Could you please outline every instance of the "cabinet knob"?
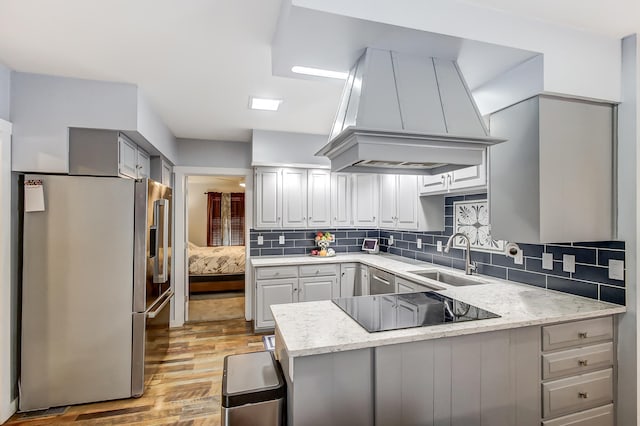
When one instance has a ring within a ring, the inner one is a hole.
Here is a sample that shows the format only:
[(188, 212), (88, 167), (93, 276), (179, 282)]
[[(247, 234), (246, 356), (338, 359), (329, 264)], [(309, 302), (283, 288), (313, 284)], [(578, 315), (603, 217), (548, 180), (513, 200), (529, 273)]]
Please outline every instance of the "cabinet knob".
[(584, 332), (578, 332), (578, 337), (582, 339), (584, 339), (588, 337), (588, 333), (586, 331)]
[(586, 392), (579, 392), (578, 395), (579, 398), (583, 399), (587, 399), (589, 396), (590, 395)]
[(297, 288), (293, 288), (293, 290), (295, 293), (298, 289)]
[(312, 217), (308, 217), (308, 220), (312, 220)]
[(586, 359), (580, 359), (582, 360), (578, 360), (578, 364), (581, 366), (587, 366), (588, 364), (588, 360)]

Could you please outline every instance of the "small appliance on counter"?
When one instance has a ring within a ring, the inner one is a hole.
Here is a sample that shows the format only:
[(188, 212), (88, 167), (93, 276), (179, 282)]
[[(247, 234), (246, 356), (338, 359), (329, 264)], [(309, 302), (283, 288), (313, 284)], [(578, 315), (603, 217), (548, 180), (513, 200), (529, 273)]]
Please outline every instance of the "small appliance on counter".
[(369, 332), (376, 332), (427, 326), (432, 326), (449, 323), (470, 321), (500, 317), (499, 315), (449, 297), (430, 291), (431, 292), (381, 294), (377, 295), (347, 297), (333, 299), (333, 302), (360, 325)]
[(379, 244), (378, 239), (374, 238), (364, 238), (362, 246), (362, 251), (366, 252), (370, 254), (375, 254), (379, 253)]

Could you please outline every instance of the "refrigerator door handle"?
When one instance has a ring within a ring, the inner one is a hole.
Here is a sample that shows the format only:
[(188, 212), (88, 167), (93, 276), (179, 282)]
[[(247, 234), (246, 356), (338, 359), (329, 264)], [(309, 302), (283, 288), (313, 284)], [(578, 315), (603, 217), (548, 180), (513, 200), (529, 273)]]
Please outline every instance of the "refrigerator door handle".
[(164, 293), (168, 295), (165, 297), (163, 302), (154, 310), (147, 313), (147, 318), (152, 319), (156, 317), (164, 308), (169, 302), (174, 293), (171, 289)]
[[(154, 283), (163, 283), (167, 281), (168, 254), (169, 236), (169, 211), (168, 200), (164, 199), (159, 199), (154, 202), (154, 224), (151, 229), (152, 233), (152, 244), (154, 251), (150, 257), (154, 258)], [(161, 243), (158, 238), (158, 231), (162, 232), (160, 237)]]

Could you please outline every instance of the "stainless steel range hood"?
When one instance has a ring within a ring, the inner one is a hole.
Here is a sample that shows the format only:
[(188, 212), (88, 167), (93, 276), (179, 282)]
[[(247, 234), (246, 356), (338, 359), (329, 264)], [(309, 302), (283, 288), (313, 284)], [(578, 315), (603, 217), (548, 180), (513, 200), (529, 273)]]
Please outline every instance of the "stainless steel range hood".
[(483, 152), (487, 147), (506, 140), (490, 137), (481, 116), (455, 61), (429, 57), (421, 57), (385, 50), (368, 48), (350, 71), (328, 144), (315, 154), (330, 157), (333, 171), (432, 175), (480, 164)]

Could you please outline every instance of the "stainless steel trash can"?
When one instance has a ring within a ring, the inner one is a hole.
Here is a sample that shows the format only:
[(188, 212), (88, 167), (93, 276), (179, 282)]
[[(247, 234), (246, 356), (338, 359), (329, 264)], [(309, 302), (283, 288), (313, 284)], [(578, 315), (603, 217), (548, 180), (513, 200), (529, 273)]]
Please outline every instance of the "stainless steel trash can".
[(285, 409), (286, 387), (284, 378), (279, 364), (275, 359), (271, 351), (249, 353), (225, 356), (222, 386), (222, 394), (221, 425), (226, 426), (269, 426), (284, 425), (286, 413)]

